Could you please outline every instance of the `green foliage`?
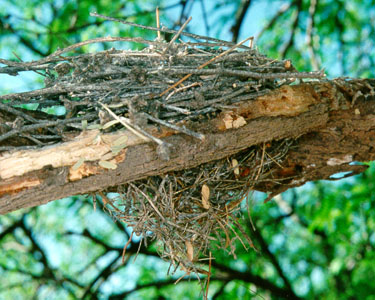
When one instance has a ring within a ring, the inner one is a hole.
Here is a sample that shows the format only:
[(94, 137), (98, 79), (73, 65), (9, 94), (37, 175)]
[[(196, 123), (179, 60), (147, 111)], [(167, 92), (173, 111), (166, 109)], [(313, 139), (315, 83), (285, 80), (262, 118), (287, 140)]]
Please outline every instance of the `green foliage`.
[[(314, 27), (312, 33), (312, 41), (311, 45), (321, 68), (325, 68), (329, 76), (349, 76), (366, 78), (375, 76), (375, 56), (373, 50), (375, 46), (375, 1), (338, 1), (326, 0), (324, 1), (317, 1), (316, 12), (314, 16)], [(310, 4), (315, 1), (301, 0), (302, 5), (298, 6), (299, 1), (293, 1), (292, 8), (281, 15), (278, 21), (274, 23), (258, 42), (258, 46), (265, 52), (278, 59), (283, 58), (281, 50), (286, 45), (291, 34), (293, 38), (292, 43), (285, 54), (286, 58), (293, 58), (293, 62), (298, 69), (312, 69), (312, 56), (307, 43), (307, 25), (310, 20), (309, 12)], [(298, 13), (298, 26), (293, 29), (293, 19)]]
[[(375, 163), (364, 174), (335, 183), (327, 182), (311, 183), (283, 194), (274, 201), (263, 204), (264, 195), (256, 194), (251, 198), (250, 207), (252, 221), (256, 228), (254, 232), (244, 207), (241, 223), (252, 239), (258, 252), (251, 249), (246, 251), (238, 239), (235, 244), (237, 260), (222, 250), (213, 250), (212, 273), (209, 296), (218, 299), (255, 299), (264, 298), (279, 299), (283, 296), (252, 278), (261, 278), (273, 287), (284, 288), (289, 284), (300, 299), (374, 299), (375, 289), (372, 279), (375, 275)], [(178, 271), (166, 278), (169, 265), (158, 258), (156, 242), (148, 241), (150, 248), (141, 247), (137, 260), (133, 263), (140, 239), (135, 237), (129, 245), (124, 265), (120, 264), (122, 252), (132, 230), (113, 220), (99, 207), (94, 211), (91, 197), (79, 197), (65, 199), (32, 209), (17, 211), (0, 218), (0, 299), (28, 299), (33, 295), (38, 299), (106, 298), (125, 292), (120, 298), (135, 299), (197, 299), (202, 297), (201, 288), (195, 277), (185, 278), (176, 286), (172, 283), (184, 274)], [(173, 8), (171, 1), (101, 1), (3, 0), (0, 5), (0, 57), (10, 59), (16, 59), (12, 52), (24, 60), (35, 59), (76, 42), (102, 36), (140, 36), (151, 39), (156, 37), (155, 33), (91, 17), (89, 11), (111, 16), (127, 16), (128, 21), (146, 25), (155, 25), (154, 10), (156, 6)], [(340, 75), (374, 77), (375, 63), (374, 49), (375, 45), (375, 1), (346, 1), (320, 0), (316, 8), (312, 40), (312, 47), (318, 60), (331, 76)], [(268, 55), (279, 59), (285, 49), (285, 57), (290, 58), (298, 69), (308, 71), (313, 65), (311, 52), (307, 51), (306, 32), (311, 1), (301, 0), (300, 6), (294, 4), (257, 40), (257, 46)], [(242, 1), (206, 1), (214, 36), (220, 36), (227, 34)], [(113, 47), (141, 47), (141, 45), (115, 44), (96, 44), (81, 48), (77, 52), (94, 51)], [(161, 18), (163, 23), (170, 26), (180, 17), (176, 14), (171, 17), (166, 9)], [(293, 32), (293, 21), (297, 14), (299, 19)], [(271, 8), (277, 2), (266, 1)], [(266, 15), (267, 21), (273, 16)]]

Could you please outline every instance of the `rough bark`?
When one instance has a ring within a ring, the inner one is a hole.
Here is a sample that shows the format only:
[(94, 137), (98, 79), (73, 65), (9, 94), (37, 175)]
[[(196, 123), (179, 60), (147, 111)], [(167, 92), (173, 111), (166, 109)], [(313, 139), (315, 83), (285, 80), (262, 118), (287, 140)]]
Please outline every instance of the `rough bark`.
[[(206, 135), (203, 141), (165, 129), (161, 131), (149, 130), (174, 146), (169, 160), (165, 161), (160, 158), (153, 143), (146, 143), (128, 132), (105, 134), (94, 131), (82, 133), (64, 143), (40, 149), (0, 153), (0, 214), (4, 214), (18, 209), (40, 205), (64, 197), (101, 190), (127, 182), (172, 171), (191, 168), (204, 163), (227, 157), (252, 146), (286, 138), (296, 139), (295, 145), (288, 153), (283, 165), (271, 172), (268, 181), (257, 186), (258, 190), (268, 192), (272, 196), (294, 186), (299, 186), (308, 181), (322, 179), (329, 179), (332, 174), (349, 171), (352, 176), (367, 169), (366, 165), (349, 163), (375, 160), (375, 105), (374, 80), (346, 80), (306, 83), (283, 87), (257, 99), (245, 102), (229, 113), (235, 118), (243, 117), (248, 124), (235, 129), (228, 129), (225, 122), (228, 112), (223, 112), (216, 119), (188, 125), (193, 129), (198, 129)], [(116, 155), (109, 151), (114, 141), (124, 135), (128, 136), (127, 147)], [(106, 169), (97, 163), (104, 159), (117, 165), (116, 169)], [(76, 164), (82, 156), (86, 161), (80, 166)]]

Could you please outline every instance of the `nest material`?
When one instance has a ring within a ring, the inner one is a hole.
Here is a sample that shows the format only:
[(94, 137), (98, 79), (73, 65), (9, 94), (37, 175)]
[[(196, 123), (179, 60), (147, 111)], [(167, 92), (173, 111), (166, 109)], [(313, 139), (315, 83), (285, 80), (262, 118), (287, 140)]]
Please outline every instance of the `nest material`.
[[(220, 47), (228, 42), (215, 43), (209, 48), (206, 43), (168, 43), (160, 41), (148, 41), (137, 38), (127, 40), (152, 44), (141, 51), (128, 51), (112, 50), (96, 53), (61, 57), (62, 53), (85, 44), (85, 42), (67, 48), (39, 61), (27, 63), (17, 63), (0, 59), (1, 62), (9, 66), (2, 68), (1, 72), (16, 75), (19, 71), (32, 70), (41, 73), (45, 76), (45, 88), (29, 92), (0, 96), (0, 100), (11, 100), (12, 106), (0, 103), (0, 108), (18, 116), (17, 120), (3, 125), (0, 131), (0, 151), (38, 147), (53, 144), (63, 140), (64, 133), (77, 129), (106, 128), (114, 131), (122, 127), (119, 120), (111, 124), (114, 115), (121, 116), (122, 120), (148, 141), (152, 140), (160, 145), (164, 144), (144, 130), (149, 123), (164, 126), (200, 139), (204, 138), (204, 134), (187, 129), (192, 122), (211, 117), (223, 110), (229, 109), (242, 101), (249, 101), (267, 93), (283, 84), (287, 84), (298, 78), (322, 78), (321, 72), (302, 73), (294, 72), (290, 61), (280, 61), (269, 58), (252, 49), (247, 48), (240, 50), (224, 51)], [(38, 108), (31, 114), (15, 106), (26, 105), (30, 107), (32, 103)], [(59, 117), (43, 113), (57, 108), (65, 112)], [(124, 40), (124, 38), (102, 38), (90, 42)]]
[(208, 257), (208, 252), (214, 249), (222, 249), (235, 256), (235, 243), (238, 239), (246, 249), (254, 246), (247, 232), (243, 229), (239, 220), (240, 214), (240, 204), (242, 200), (249, 196), (253, 186), (259, 183), (264, 182), (275, 165), (282, 163), (283, 159), (292, 145), (293, 140), (285, 140), (252, 147), (225, 159), (205, 164), (195, 168), (171, 173), (160, 176), (152, 176), (145, 179), (126, 184), (109, 191), (116, 192), (116, 197), (108, 197), (100, 193), (106, 208), (115, 220), (124, 222), (147, 243), (147, 238), (161, 242), (159, 250), (161, 257), (188, 272), (207, 273), (199, 267), (199, 261)]
[[(160, 40), (149, 41), (138, 38), (101, 38), (91, 41), (83, 42), (59, 51), (39, 61), (27, 63), (1, 60), (6, 66), (1, 71), (15, 76), (19, 71), (32, 70), (45, 75), (45, 88), (29, 92), (0, 96), (0, 99), (10, 100), (10, 104), (0, 103), (0, 109), (17, 116), (16, 120), (3, 124), (0, 133), (0, 151), (40, 147), (60, 142), (66, 134), (73, 131), (96, 128), (108, 131), (115, 131), (125, 126), (148, 141), (152, 140), (157, 143), (161, 158), (168, 159), (168, 144), (148, 133), (147, 128), (151, 125), (163, 126), (199, 139), (204, 139), (204, 134), (191, 125), (203, 119), (208, 119), (245, 101), (250, 101), (284, 84), (289, 84), (297, 78), (322, 78), (321, 72), (297, 73), (289, 61), (280, 61), (269, 58), (255, 50), (242, 45), (234, 45), (224, 41), (167, 43)], [(213, 247), (227, 249), (230, 245), (230, 253), (234, 254), (234, 239), (240, 239), (243, 244), (253, 245), (237, 219), (240, 201), (246, 197), (253, 186), (264, 178), (274, 164), (280, 164), (290, 146), (287, 140), (267, 145), (253, 147), (226, 159), (202, 165), (196, 168), (153, 177), (116, 187), (118, 195), (114, 200), (100, 193), (114, 219), (126, 222), (133, 229), (134, 233), (154, 238), (161, 242), (160, 255), (176, 266), (180, 265), (187, 271), (203, 272), (196, 264), (200, 256)], [(63, 57), (62, 54), (88, 43), (102, 41), (110, 42), (122, 40), (149, 44), (143, 51), (123, 51), (113, 49), (97, 53)], [(59, 117), (41, 112), (57, 107), (64, 108), (65, 112)], [(38, 104), (35, 112), (22, 110), (19, 105)], [(229, 51), (221, 49), (230, 45)]]

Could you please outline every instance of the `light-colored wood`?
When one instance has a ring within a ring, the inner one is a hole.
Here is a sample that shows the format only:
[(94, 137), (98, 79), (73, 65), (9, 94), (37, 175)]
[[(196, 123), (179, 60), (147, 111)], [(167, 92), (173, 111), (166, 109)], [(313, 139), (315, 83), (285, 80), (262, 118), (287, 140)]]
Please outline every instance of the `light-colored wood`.
[[(0, 215), (22, 208), (44, 204), (60, 198), (93, 192), (147, 177), (195, 167), (201, 164), (225, 158), (249, 147), (285, 138), (298, 140), (283, 164), (270, 172), (271, 180), (257, 186), (258, 190), (277, 193), (294, 186), (299, 186), (310, 180), (327, 179), (336, 172), (350, 171), (355, 174), (366, 169), (364, 165), (351, 165), (349, 160), (358, 161), (366, 161), (375, 160), (375, 101), (372, 95), (357, 99), (352, 106), (351, 86), (345, 91), (341, 91), (328, 81), (284, 87), (269, 94), (241, 104), (230, 112), (233, 121), (242, 117), (247, 121), (243, 126), (227, 128), (223, 120), (228, 111), (222, 113), (212, 120), (185, 124), (190, 128), (205, 135), (204, 141), (168, 130), (150, 132), (173, 146), (169, 161), (164, 161), (159, 158), (155, 143), (146, 143), (141, 139), (126, 131), (108, 134), (95, 131), (87, 131), (68, 141), (38, 150), (19, 151), (0, 154)], [(111, 150), (117, 139), (127, 135), (127, 147), (115, 153)], [(289, 178), (281, 184), (274, 178)], [(332, 165), (332, 161), (341, 162)]]
[(111, 148), (114, 144), (116, 140), (127, 135), (127, 147), (133, 146), (144, 142), (144, 140), (136, 136), (129, 131), (125, 130), (119, 132), (106, 134), (98, 132), (100, 130), (89, 130), (83, 132), (74, 139), (70, 141), (36, 150), (25, 150), (0, 154), (0, 179), (3, 180), (18, 176), (24, 175), (32, 171), (40, 170), (49, 165), (55, 168), (67, 166), (73, 166), (81, 157), (86, 161), (110, 160), (117, 155), (111, 152)]

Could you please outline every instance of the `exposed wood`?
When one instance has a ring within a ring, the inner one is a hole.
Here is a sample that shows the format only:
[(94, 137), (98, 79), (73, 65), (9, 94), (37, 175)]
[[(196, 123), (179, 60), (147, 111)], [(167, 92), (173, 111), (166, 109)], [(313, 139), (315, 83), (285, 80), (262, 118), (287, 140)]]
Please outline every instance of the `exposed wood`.
[[(315, 83), (285, 86), (253, 101), (243, 103), (237, 108), (219, 115), (217, 119), (188, 125), (193, 129), (199, 128), (206, 136), (204, 142), (182, 134), (174, 134), (169, 130), (159, 133), (159, 137), (173, 145), (173, 150), (168, 161), (164, 161), (159, 158), (154, 144), (146, 143), (129, 133), (127, 147), (115, 155), (109, 150), (120, 134), (100, 134), (100, 141), (97, 132), (91, 132), (80, 135), (70, 141), (44, 149), (19, 151), (12, 153), (0, 153), (0, 213), (2, 214), (22, 208), (35, 206), (68, 196), (92, 192), (145, 177), (188, 168), (226, 157), (254, 145), (285, 138), (298, 138), (297, 146), (289, 152), (283, 169), (276, 170), (271, 174), (269, 183), (258, 186), (259, 190), (277, 193), (293, 186), (298, 186), (307, 181), (327, 178), (334, 173), (348, 170), (357, 173), (362, 171), (367, 167), (348, 164), (353, 161), (366, 161), (375, 160), (375, 97), (367, 90), (362, 92), (360, 98), (355, 96), (360, 87), (353, 84), (345, 87), (345, 83), (317, 82)], [(225, 125), (224, 117), (230, 114), (234, 121), (241, 117), (247, 122), (229, 129)], [(110, 161), (118, 167), (112, 170), (99, 164), (100, 160)], [(83, 157), (85, 161), (77, 166), (77, 161)], [(367, 85), (371, 88), (373, 81), (368, 80)]]

